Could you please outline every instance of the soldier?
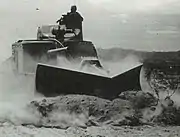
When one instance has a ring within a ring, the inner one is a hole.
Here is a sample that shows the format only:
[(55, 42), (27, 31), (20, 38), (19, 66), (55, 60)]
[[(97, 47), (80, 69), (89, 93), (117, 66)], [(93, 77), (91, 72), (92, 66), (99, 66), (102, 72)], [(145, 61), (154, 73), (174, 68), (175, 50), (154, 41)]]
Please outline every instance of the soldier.
[(84, 19), (83, 18), (77, 11), (77, 7), (74, 5), (72, 6), (71, 7), (71, 11), (66, 14), (68, 15), (63, 15), (63, 17), (56, 22), (60, 24), (58, 25), (64, 25), (66, 26), (66, 30), (67, 29), (73, 30), (72, 31), (75, 35), (75, 37), (74, 38), (79, 40), (83, 40), (82, 27), (82, 23)]
[(77, 8), (74, 4), (72, 7), (71, 5), (71, 12), (70, 12), (66, 15), (68, 16), (67, 21), (67, 28), (68, 28), (72, 29), (75, 34), (75, 39), (82, 40), (83, 40), (82, 27), (82, 23), (84, 19), (83, 18), (80, 14), (80, 13), (77, 12)]
[(72, 25), (70, 27), (73, 29), (81, 29), (82, 25), (83, 17), (77, 12), (77, 8), (74, 4), (74, 6), (71, 6), (71, 11), (72, 12), (68, 13), (68, 17), (69, 25)]

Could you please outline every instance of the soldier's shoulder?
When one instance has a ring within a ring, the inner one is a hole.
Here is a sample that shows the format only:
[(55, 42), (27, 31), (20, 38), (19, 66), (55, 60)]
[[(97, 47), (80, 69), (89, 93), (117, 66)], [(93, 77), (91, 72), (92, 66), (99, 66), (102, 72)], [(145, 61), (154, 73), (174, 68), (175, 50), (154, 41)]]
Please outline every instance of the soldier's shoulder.
[(78, 15), (82, 17), (82, 16), (78, 11), (77, 13)]

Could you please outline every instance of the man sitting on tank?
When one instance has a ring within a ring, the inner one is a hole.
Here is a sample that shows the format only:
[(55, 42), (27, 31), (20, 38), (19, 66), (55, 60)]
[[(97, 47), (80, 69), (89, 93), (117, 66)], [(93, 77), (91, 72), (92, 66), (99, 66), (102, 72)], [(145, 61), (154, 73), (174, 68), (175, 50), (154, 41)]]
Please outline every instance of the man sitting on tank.
[(77, 8), (74, 4), (74, 6), (71, 6), (71, 12), (67, 13), (68, 17), (68, 22), (69, 20), (68, 25), (70, 26), (67, 26), (73, 29), (81, 29), (82, 25), (83, 17), (77, 12)]
[(77, 8), (74, 4), (72, 7), (71, 5), (71, 11), (66, 14), (68, 15), (64, 15), (63, 18), (62, 18), (56, 22), (58, 23), (58, 21), (60, 25), (64, 24), (66, 25), (66, 29), (72, 29), (73, 33), (75, 33), (75, 39), (82, 40), (83, 40), (82, 29), (82, 21), (84, 20), (82, 16), (81, 17), (80, 13), (77, 12)]

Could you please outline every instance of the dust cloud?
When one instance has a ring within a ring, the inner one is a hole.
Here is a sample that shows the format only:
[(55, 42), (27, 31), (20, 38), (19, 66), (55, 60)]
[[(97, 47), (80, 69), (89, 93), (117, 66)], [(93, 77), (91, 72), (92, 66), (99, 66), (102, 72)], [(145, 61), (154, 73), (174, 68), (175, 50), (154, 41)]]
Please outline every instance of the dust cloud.
[[(103, 60), (100, 58), (99, 60), (101, 64), (103, 67), (103, 69), (98, 68), (93, 65), (88, 65), (88, 64), (83, 67), (81, 67), (81, 62), (80, 64), (77, 62), (76, 61), (72, 62), (68, 61), (67, 59), (63, 57), (59, 57), (58, 60), (58, 66), (64, 68), (72, 70), (79, 71), (86, 73), (95, 74), (95, 75), (99, 75), (107, 77), (113, 77), (120, 74), (125, 72), (135, 67), (136, 67), (141, 64), (138, 57), (133, 55), (128, 55), (126, 57), (114, 62), (113, 60), (112, 62), (110, 61)], [(115, 54), (114, 56), (116, 56)]]
[[(28, 75), (18, 74), (14, 73), (10, 64), (3, 64), (3, 66), (1, 66), (0, 79), (0, 123), (8, 122), (12, 123), (16, 125), (27, 124), (39, 125), (40, 124), (45, 124), (48, 122), (42, 119), (42, 115), (36, 110), (38, 109), (33, 107), (29, 104), (34, 100), (39, 100), (44, 99), (43, 95), (37, 94), (34, 90), (34, 81), (35, 75), (33, 74), (26, 74)], [(59, 124), (64, 122), (65, 123), (69, 125), (75, 125), (79, 124), (83, 125), (82, 118), (82, 116), (68, 114), (68, 112), (60, 112), (56, 113), (54, 112), (51, 117), (51, 120), (55, 122), (52, 124)], [(30, 62), (34, 64), (34, 60)]]

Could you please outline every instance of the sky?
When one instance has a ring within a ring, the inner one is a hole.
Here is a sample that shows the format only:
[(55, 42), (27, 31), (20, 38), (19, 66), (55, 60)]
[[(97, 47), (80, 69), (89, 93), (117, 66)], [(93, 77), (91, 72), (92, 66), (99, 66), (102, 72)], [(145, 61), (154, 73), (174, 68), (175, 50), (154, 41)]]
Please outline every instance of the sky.
[(70, 8), (71, 4), (76, 4), (78, 7), (78, 11), (82, 14), (85, 19), (83, 23), (84, 37), (86, 40), (90, 40), (94, 43), (96, 47), (106, 48), (117, 47), (140, 50), (153, 51), (166, 51), (179, 50), (180, 34), (180, 0), (0, 0), (0, 28), (1, 32), (0, 37), (0, 44), (2, 49), (4, 49), (0, 51), (0, 59), (5, 58), (11, 55), (11, 44), (19, 39), (36, 38), (36, 33), (37, 27), (42, 25), (49, 24), (55, 24), (56, 20), (60, 17), (62, 13), (66, 13)]
[(166, 10), (165, 12), (173, 13), (180, 12), (179, 10), (180, 4), (179, 0), (88, 0), (92, 3), (103, 7), (110, 11), (112, 11), (116, 13), (119, 12), (149, 12), (158, 11), (162, 13)]

